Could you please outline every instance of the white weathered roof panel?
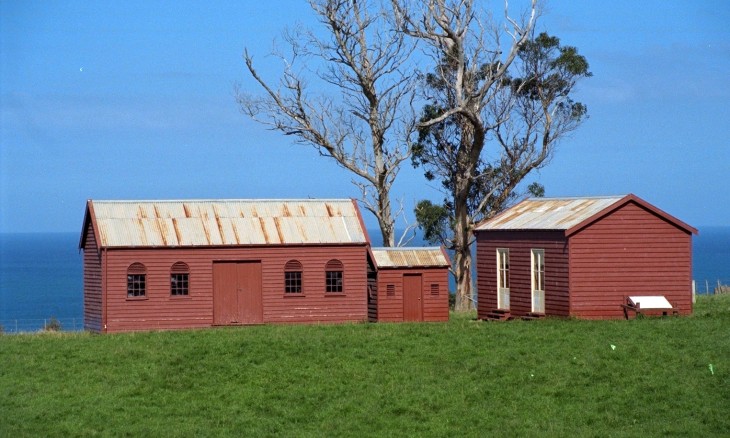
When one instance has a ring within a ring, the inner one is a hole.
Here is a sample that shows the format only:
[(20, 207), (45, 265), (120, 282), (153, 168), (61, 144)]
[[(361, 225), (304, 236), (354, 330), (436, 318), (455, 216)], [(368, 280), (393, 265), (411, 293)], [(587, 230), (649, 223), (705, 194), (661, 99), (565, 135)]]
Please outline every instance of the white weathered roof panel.
[(376, 265), (380, 268), (415, 267), (450, 267), (450, 262), (443, 252), (440, 247), (424, 247), (420, 248), (373, 248), (372, 252)]
[(142, 247), (149, 246), (162, 247), (285, 244), (338, 244), (367, 243), (366, 233), (362, 226), (357, 206), (350, 200), (202, 200), (180, 201), (89, 201), (99, 235), (100, 245), (104, 247)]
[(624, 196), (613, 196), (609, 197), (571, 198), (531, 198), (521, 202), (489, 220), (476, 227), (476, 231), (485, 230), (567, 230), (607, 208), (624, 198)]

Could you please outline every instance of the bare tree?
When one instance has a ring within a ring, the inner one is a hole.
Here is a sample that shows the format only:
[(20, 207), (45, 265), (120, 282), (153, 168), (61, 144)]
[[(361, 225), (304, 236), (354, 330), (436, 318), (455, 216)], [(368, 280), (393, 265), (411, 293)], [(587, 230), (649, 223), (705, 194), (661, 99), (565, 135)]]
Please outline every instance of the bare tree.
[(475, 223), (500, 211), (516, 196), (519, 183), (533, 170), (546, 164), (560, 138), (577, 127), (586, 112), (584, 105), (572, 101), (569, 96), (577, 78), (590, 75), (587, 62), (572, 47), (562, 48), (556, 38), (541, 35), (535, 39), (533, 31), (538, 15), (537, 1), (533, 0), (527, 13), (518, 19), (510, 18), (505, 1), (504, 20), (499, 24), (490, 16), (477, 10), (474, 0), (430, 0), (414, 14), (414, 5), (392, 0), (401, 30), (427, 44), (436, 64), (435, 70), (425, 76), (424, 98), (427, 103), (420, 118), (418, 137), (413, 152), (413, 164), (423, 166), (429, 179), (440, 178), (447, 196), (443, 205), (434, 205), (427, 201), (419, 203), (415, 214), (428, 239), (442, 242), (454, 251), (454, 272), (457, 284), (457, 310), (468, 310), (472, 303), (472, 231)]
[[(401, 165), (411, 155), (406, 142), (412, 127), (403, 122), (413, 120), (411, 106), (414, 90), (409, 58), (414, 48), (406, 35), (393, 28), (390, 10), (371, 0), (311, 0), (310, 4), (327, 34), (323, 37), (308, 28), (283, 33), (288, 50), (287, 55), (276, 53), (284, 62), (282, 77), (273, 83), (260, 75), (247, 49), (244, 54), (245, 63), (251, 75), (264, 91), (263, 96), (256, 96), (238, 91), (237, 98), (243, 113), (273, 129), (295, 137), (297, 142), (316, 148), (321, 155), (335, 160), (337, 164), (356, 175), (353, 181), (362, 191), (361, 204), (378, 219), (384, 245), (395, 246), (395, 217), (390, 197), (390, 192)], [(307, 82), (312, 79), (320, 80), (321, 87), (313, 91)]]

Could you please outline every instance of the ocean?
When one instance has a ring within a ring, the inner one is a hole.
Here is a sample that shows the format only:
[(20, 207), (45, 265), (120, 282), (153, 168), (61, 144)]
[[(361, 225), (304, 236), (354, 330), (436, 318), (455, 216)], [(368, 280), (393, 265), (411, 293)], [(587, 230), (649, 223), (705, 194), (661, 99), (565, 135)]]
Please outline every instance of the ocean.
[[(78, 249), (79, 235), (75, 233), (0, 234), (0, 324), (6, 332), (38, 330), (52, 318), (57, 318), (64, 330), (81, 330), (83, 326), (83, 295), (82, 256)], [(712, 292), (718, 281), (724, 284), (730, 284), (730, 227), (705, 227), (700, 229), (700, 234), (693, 237), (693, 277), (696, 281), (698, 293)], [(378, 245), (379, 232), (369, 230), (374, 246)], [(419, 238), (410, 245), (423, 244)]]

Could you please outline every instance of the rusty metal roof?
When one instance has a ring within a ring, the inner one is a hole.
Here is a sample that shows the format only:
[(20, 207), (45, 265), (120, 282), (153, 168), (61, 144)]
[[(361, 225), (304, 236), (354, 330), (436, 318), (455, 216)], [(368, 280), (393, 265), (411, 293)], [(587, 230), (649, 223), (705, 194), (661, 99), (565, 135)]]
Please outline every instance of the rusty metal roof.
[(376, 265), (380, 268), (415, 267), (450, 267), (450, 262), (440, 247), (424, 247), (420, 248), (373, 248), (372, 253), (375, 259)]
[(341, 244), (368, 243), (367, 235), (362, 224), (358, 207), (353, 200), (305, 200), (192, 200), (148, 201), (88, 201), (88, 213), (96, 228), (97, 238), (101, 247), (160, 247), (282, 244)]
[(493, 218), (488, 220), (476, 227), (476, 231), (487, 230), (567, 230), (622, 200), (626, 196), (611, 196), (609, 197), (558, 198), (533, 198), (527, 199), (508, 209)]

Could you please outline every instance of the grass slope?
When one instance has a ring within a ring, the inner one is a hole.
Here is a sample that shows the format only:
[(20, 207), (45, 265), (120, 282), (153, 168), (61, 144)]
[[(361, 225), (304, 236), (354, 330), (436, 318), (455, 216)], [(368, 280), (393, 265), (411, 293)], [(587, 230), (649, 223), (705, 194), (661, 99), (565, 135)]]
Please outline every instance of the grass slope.
[(478, 322), (469, 317), (456, 316), (448, 323), (272, 326), (113, 335), (66, 334), (0, 335), (0, 436), (153, 435), (177, 436), (208, 435), (267, 436), (469, 436), (502, 435), (654, 436), (658, 435), (717, 436), (730, 432), (730, 295), (699, 298), (693, 317), (608, 321), (548, 320), (499, 323)]

